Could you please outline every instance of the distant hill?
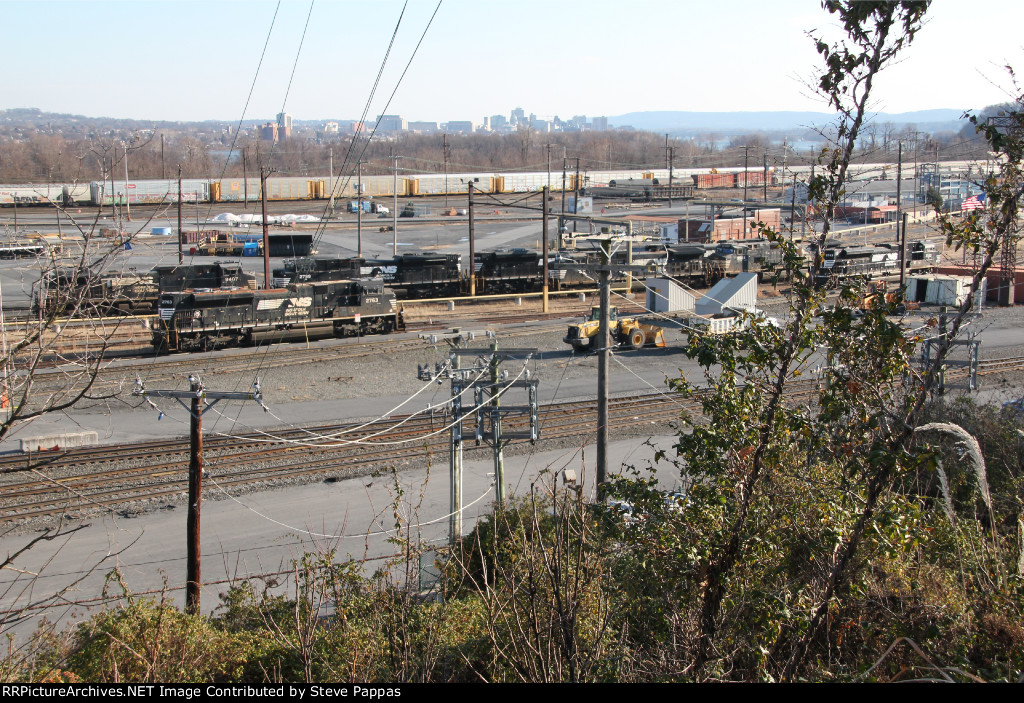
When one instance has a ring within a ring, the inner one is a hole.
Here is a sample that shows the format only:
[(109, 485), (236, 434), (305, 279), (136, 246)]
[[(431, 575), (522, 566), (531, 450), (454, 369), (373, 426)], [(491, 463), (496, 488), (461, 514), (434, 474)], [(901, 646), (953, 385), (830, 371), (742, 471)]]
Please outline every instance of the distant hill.
[[(793, 130), (813, 126), (825, 126), (835, 118), (833, 114), (821, 112), (778, 111), (722, 112), (659, 111), (644, 111), (609, 117), (609, 124), (618, 127), (627, 125), (641, 130), (658, 131), (703, 131), (736, 132)], [(959, 130), (963, 125), (960, 121), (963, 110), (947, 109), (934, 109), (902, 113), (873, 113), (872, 118), (876, 123), (913, 124), (924, 131)]]

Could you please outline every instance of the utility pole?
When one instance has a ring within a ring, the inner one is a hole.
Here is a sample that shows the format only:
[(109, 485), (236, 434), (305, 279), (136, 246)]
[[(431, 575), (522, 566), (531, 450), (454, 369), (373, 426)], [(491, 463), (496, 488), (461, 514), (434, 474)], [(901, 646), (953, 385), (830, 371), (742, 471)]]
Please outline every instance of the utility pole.
[(610, 270), (610, 240), (602, 240), (601, 245), (601, 269), (599, 273), (600, 297), (600, 323), (598, 339), (599, 345), (597, 411), (597, 474), (598, 500), (601, 500), (603, 487), (608, 477), (607, 451), (608, 447), (608, 408), (609, 404), (608, 381), (610, 366)]
[(908, 217), (908, 213), (903, 213), (902, 228), (902, 235), (899, 240), (900, 246), (899, 254), (900, 270), (899, 284), (901, 291), (905, 291), (907, 267), (906, 257), (907, 251), (907, 243), (906, 238)]
[[(443, 338), (451, 345), (449, 369), (445, 372), (438, 363), (432, 373), (428, 366), (418, 366), (418, 379), (425, 381), (438, 381), (446, 375), (451, 381), (450, 464), (450, 497), (449, 542), (454, 545), (461, 536), (463, 523), (461, 513), (463, 506), (462, 492), (464, 421), (468, 413), (461, 398), (466, 391), (472, 391), (476, 443), (489, 442), (494, 450), (496, 500), (500, 505), (506, 500), (503, 457), (503, 446), (513, 439), (529, 439), (533, 444), (539, 437), (539, 423), (538, 380), (528, 378), (505, 382), (500, 367), (502, 361), (512, 359), (530, 360), (538, 353), (538, 349), (519, 349), (499, 353), (496, 342), (491, 344), (490, 349), (470, 349), (462, 346), (475, 338), (475, 332), (455, 331), (448, 333), (419, 336), (434, 343)], [(502, 432), (501, 417), (510, 414), (529, 415), (529, 428), (528, 432)], [(524, 388), (529, 392), (526, 405), (500, 405), (500, 396), (514, 388)], [(470, 356), (477, 360), (473, 367), (463, 368), (460, 362), (460, 356)], [(479, 376), (490, 370), (489, 380), (480, 380)], [(485, 366), (480, 365), (482, 357), (490, 357)], [(470, 376), (476, 376), (478, 380), (470, 380)]]
[(335, 206), (334, 202), (335, 192), (335, 188), (333, 170), (333, 147), (329, 147), (329, 182), (331, 190), (329, 200), (328, 218), (333, 217)]
[(764, 192), (763, 190), (764, 202), (767, 203), (768, 201), (768, 182), (769, 178), (768, 165), (767, 159), (768, 153), (766, 149), (764, 152), (763, 181)]
[(264, 271), (264, 289), (269, 289), (271, 286), (271, 279), (269, 253), (269, 233), (267, 217), (267, 204), (266, 183), (267, 177), (266, 170), (262, 165), (260, 170), (261, 186), (262, 229), (263, 237)]
[(468, 187), (468, 204), (467, 208), (468, 216), (469, 263), (468, 269), (469, 273), (469, 293), (470, 297), (474, 297), (476, 293), (475, 290), (475, 223), (474, 200), (473, 196), (474, 188), (473, 182), (469, 180)]
[(549, 143), (545, 145), (547, 153), (547, 186), (550, 191), (551, 185), (551, 149), (553, 145)]
[[(676, 146), (667, 146), (669, 150), (669, 207), (672, 208), (672, 188), (676, 165)], [(669, 141), (669, 135), (665, 134), (665, 143), (668, 145)]]
[(161, 169), (162, 179), (166, 180), (165, 163), (165, 144), (164, 139), (165, 135), (161, 133)]
[(362, 208), (362, 196), (361, 173), (361, 168), (362, 160), (357, 161), (357, 257), (362, 258), (362, 239), (361, 230)]
[(597, 421), (597, 456), (596, 465), (597, 499), (600, 503), (604, 498), (604, 487), (608, 479), (609, 404), (609, 381), (611, 345), (610, 322), (611, 273), (648, 273), (648, 267), (640, 265), (611, 265), (611, 241), (606, 239), (600, 241), (601, 253), (601, 265), (582, 267), (591, 273), (597, 273), (600, 287), (600, 323), (597, 341), (598, 358)]
[(128, 222), (131, 222), (128, 174), (128, 147), (127, 142), (123, 142), (124, 154), (125, 180), (125, 198), (126, 218)]
[(449, 154), (448, 136), (446, 132), (443, 135), (443, 156), (445, 176), (445, 208), (448, 209), (448, 176)]
[[(802, 241), (806, 233), (807, 220), (810, 203), (810, 188), (815, 176), (814, 172), (815, 170), (815, 164), (811, 165), (810, 179), (808, 182), (807, 196), (804, 205), (801, 227), (801, 239)], [(818, 255), (823, 255), (823, 252), (818, 252)]]
[(542, 299), (542, 312), (546, 314), (549, 310), (549, 257), (548, 230), (549, 208), (548, 202), (550, 190), (547, 185), (543, 189), (542, 222), (542, 238), (543, 242), (542, 246), (543, 268)]
[(491, 343), (490, 380), (492, 385), (490, 402), (491, 408), (491, 423), (494, 440), (493, 447), (493, 452), (495, 479), (495, 501), (500, 507), (504, 504), (506, 497), (506, 490), (504, 470), (502, 435), (501, 430), (500, 397), (497, 391), (500, 361), (496, 353), (499, 347), (496, 340)]
[(463, 493), (462, 489), (463, 471), (462, 420), (462, 405), (461, 400), (462, 388), (454, 382), (460, 367), (460, 356), (452, 355), (451, 360), (452, 368), (451, 401), (453, 425), (450, 433), (450, 507), (449, 530), (449, 542), (453, 547), (462, 535), (463, 529), (462, 511), (463, 505)]
[[(573, 214), (579, 214), (579, 206), (581, 194), (580, 165), (580, 158), (576, 156), (576, 168), (574, 189), (575, 199)], [(574, 219), (573, 222), (574, 224), (573, 231), (576, 232), (577, 224), (578, 220)]]
[(901, 190), (902, 174), (902, 139), (898, 143), (898, 159), (896, 192), (897, 208), (896, 218), (897, 236), (897, 243), (900, 243), (900, 228), (902, 212)]
[(198, 376), (190, 376), (191, 407), (190, 412), (190, 457), (188, 473), (189, 481), (189, 489), (187, 519), (187, 565), (186, 588), (186, 612), (197, 614), (200, 608), (201, 562), (200, 517), (203, 467), (202, 446), (202, 385)]
[(397, 240), (398, 218), (398, 159), (403, 157), (392, 155), (394, 161), (393, 176), (393, 197), (392, 220), (393, 244), (393, 256), (397, 256)]
[[(243, 209), (247, 211), (248, 201), (248, 189), (247, 166), (247, 149), (243, 148), (242, 152), (243, 170)], [(180, 172), (180, 165), (179, 170)]]
[[(186, 532), (187, 555), (186, 578), (186, 612), (194, 614), (200, 611), (201, 577), (201, 556), (200, 523), (202, 479), (204, 475), (202, 449), (202, 422), (203, 402), (210, 408), (221, 400), (255, 400), (266, 412), (258, 380), (254, 383), (252, 392), (208, 392), (197, 375), (193, 374), (189, 376), (190, 387), (189, 391), (163, 390), (147, 391), (142, 383), (138, 381), (132, 395), (148, 399), (154, 397), (174, 398), (188, 410), (191, 416), (190, 429), (189, 493)], [(185, 406), (184, 399), (190, 399), (190, 406)]]
[[(562, 183), (561, 196), (561, 206), (560, 211), (563, 215), (565, 212), (565, 204), (567, 160), (565, 156), (565, 151), (563, 147)], [(559, 251), (564, 247), (563, 234), (565, 227), (564, 222), (564, 218), (560, 216), (558, 223), (558, 235)]]
[[(743, 175), (744, 185), (743, 199), (744, 205), (744, 215), (745, 213), (745, 204), (747, 200), (747, 187), (748, 181), (747, 177), (748, 159), (749, 145), (743, 145), (744, 155), (744, 171)], [(746, 233), (746, 224), (744, 224), (744, 237)]]
[[(111, 186), (110, 190), (111, 194), (111, 218), (117, 218), (117, 198), (114, 177), (113, 171), (114, 169), (114, 160), (112, 155), (109, 162), (110, 170), (109, 169), (110, 179)], [(104, 184), (106, 179), (104, 175)]]
[(183, 236), (182, 229), (182, 184), (181, 167), (179, 163), (178, 168), (178, 176), (177, 180), (178, 188), (177, 211), (178, 254), (178, 261), (179, 265), (183, 265), (183, 244), (182, 240)]
[[(793, 238), (793, 232), (795, 224), (794, 222), (795, 218), (795, 203), (796, 195), (797, 177), (794, 171), (793, 178), (793, 182), (791, 198), (790, 232), (790, 237), (791, 243)], [(784, 181), (783, 183), (783, 189), (784, 187)]]

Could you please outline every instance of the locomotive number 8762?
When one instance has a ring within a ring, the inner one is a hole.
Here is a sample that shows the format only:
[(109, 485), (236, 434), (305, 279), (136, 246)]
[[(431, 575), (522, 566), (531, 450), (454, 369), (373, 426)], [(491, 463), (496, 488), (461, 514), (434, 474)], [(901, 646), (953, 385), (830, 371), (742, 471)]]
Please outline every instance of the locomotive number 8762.
[(158, 352), (183, 351), (207, 351), (219, 348), (254, 344), (261, 339), (280, 339), (292, 331), (313, 335), (326, 332), (340, 337), (361, 334), (384, 334), (403, 328), (402, 317), (393, 292), (382, 284), (369, 281), (342, 280), (289, 285), (285, 288), (256, 291), (245, 289), (190, 290), (161, 294), (158, 305), (159, 316), (154, 326), (152, 343)]

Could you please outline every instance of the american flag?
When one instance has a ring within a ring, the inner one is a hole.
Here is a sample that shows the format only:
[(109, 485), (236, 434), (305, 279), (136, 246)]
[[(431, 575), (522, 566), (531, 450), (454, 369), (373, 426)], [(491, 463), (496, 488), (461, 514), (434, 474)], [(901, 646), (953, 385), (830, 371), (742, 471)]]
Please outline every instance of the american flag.
[(961, 211), (970, 211), (984, 208), (984, 204), (985, 194), (980, 194), (982, 195), (973, 196), (963, 201), (961, 207)]

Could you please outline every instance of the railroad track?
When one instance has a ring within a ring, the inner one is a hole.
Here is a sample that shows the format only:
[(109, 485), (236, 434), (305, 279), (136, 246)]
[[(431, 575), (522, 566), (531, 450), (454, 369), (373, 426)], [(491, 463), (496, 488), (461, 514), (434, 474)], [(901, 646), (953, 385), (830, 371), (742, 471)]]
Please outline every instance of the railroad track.
[[(148, 363), (109, 364), (100, 368), (93, 386), (94, 392), (101, 393), (122, 385), (125, 379), (138, 374), (151, 384), (178, 381), (190, 372), (206, 376), (244, 372), (259, 368), (263, 370), (385, 354), (392, 354), (424, 348), (430, 344), (429, 340), (373, 336), (357, 341), (349, 339), (310, 348), (297, 344), (270, 345), (246, 349), (232, 350), (226, 353), (212, 353), (165, 356), (150, 355)], [(39, 393), (59, 391), (67, 387), (69, 374), (85, 372), (85, 364), (69, 362), (38, 372), (34, 378), (34, 389)], [(518, 330), (499, 333), (498, 339), (508, 339), (565, 327), (563, 322), (537, 325), (529, 330)], [(425, 327), (423, 331), (432, 331)]]
[[(241, 487), (319, 475), (359, 475), (373, 469), (420, 459), (426, 454), (447, 451), (449, 438), (444, 417), (395, 416), (365, 425), (353, 423), (280, 431), (241, 435), (236, 438), (212, 437), (204, 439), (205, 464), (213, 479), (221, 486)], [(4, 482), (0, 512), (0, 523), (133, 502), (178, 496), (187, 491), (188, 443), (180, 441), (142, 443), (123, 447), (89, 448), (67, 451), (47, 463), (66, 469), (83, 469), (68, 477), (49, 479), (39, 476), (49, 468), (45, 464), (34, 472), (19, 472), (26, 458), (3, 458), (0, 472), (18, 471), (16, 480)], [(654, 424), (678, 418), (682, 408), (698, 409), (698, 404), (670, 394), (643, 394), (612, 399), (609, 412), (612, 428), (635, 427), (639, 420)], [(588, 437), (592, 433), (596, 415), (592, 400), (546, 406), (540, 411), (543, 440)], [(141, 464), (127, 468), (97, 469), (97, 465), (130, 460)], [(511, 429), (526, 429), (519, 420), (505, 419), (505, 425)], [(471, 419), (465, 421), (465, 435), (472, 438), (475, 425)]]
[[(219, 486), (244, 488), (272, 482), (330, 475), (356, 476), (373, 470), (421, 459), (426, 454), (447, 452), (448, 438), (445, 416), (400, 415), (365, 423), (328, 424), (310, 428), (292, 428), (233, 436), (215, 435), (203, 439), (208, 469)], [(183, 439), (74, 449), (50, 456), (0, 456), (0, 474), (7, 474), (0, 493), (0, 522), (45, 517), (61, 513), (178, 496), (187, 490), (188, 442)], [(612, 430), (666, 422), (679, 417), (681, 412), (699, 413), (699, 399), (686, 400), (677, 394), (658, 392), (612, 398), (609, 411)], [(596, 418), (593, 400), (548, 405), (541, 408), (542, 440), (585, 438), (592, 432)], [(1024, 368), (1024, 356), (979, 362), (979, 374), (1000, 373)], [(790, 384), (789, 402), (799, 402), (812, 397), (818, 381), (807, 378)], [(504, 422), (512, 430), (523, 429), (523, 421), (511, 417)], [(474, 436), (474, 420), (465, 420), (464, 437)], [(43, 474), (53, 468), (70, 475), (49, 479)], [(947, 371), (947, 380), (967, 374), (964, 368)], [(131, 461), (132, 466), (109, 469), (102, 467)]]
[[(53, 367), (73, 361), (86, 361), (102, 354), (104, 358), (144, 358), (153, 356), (150, 327), (156, 320), (155, 315), (140, 315), (86, 319), (60, 319), (53, 321), (53, 329), (46, 332), (41, 340), (47, 356), (47, 364)], [(539, 312), (520, 312), (508, 301), (481, 300), (477, 302), (462, 301), (456, 310), (447, 310), (447, 299), (403, 301), (408, 331), (422, 331), (442, 329), (453, 324), (465, 325), (562, 319), (577, 316), (582, 312), (572, 309), (545, 313)], [(38, 324), (30, 319), (5, 320), (5, 327), (9, 338), (19, 339), (33, 331)], [(643, 307), (628, 305), (619, 309), (632, 314), (643, 312)], [(530, 307), (539, 307), (539, 299), (531, 299)], [(566, 307), (563, 301), (554, 307)], [(433, 309), (444, 305), (445, 309)]]

